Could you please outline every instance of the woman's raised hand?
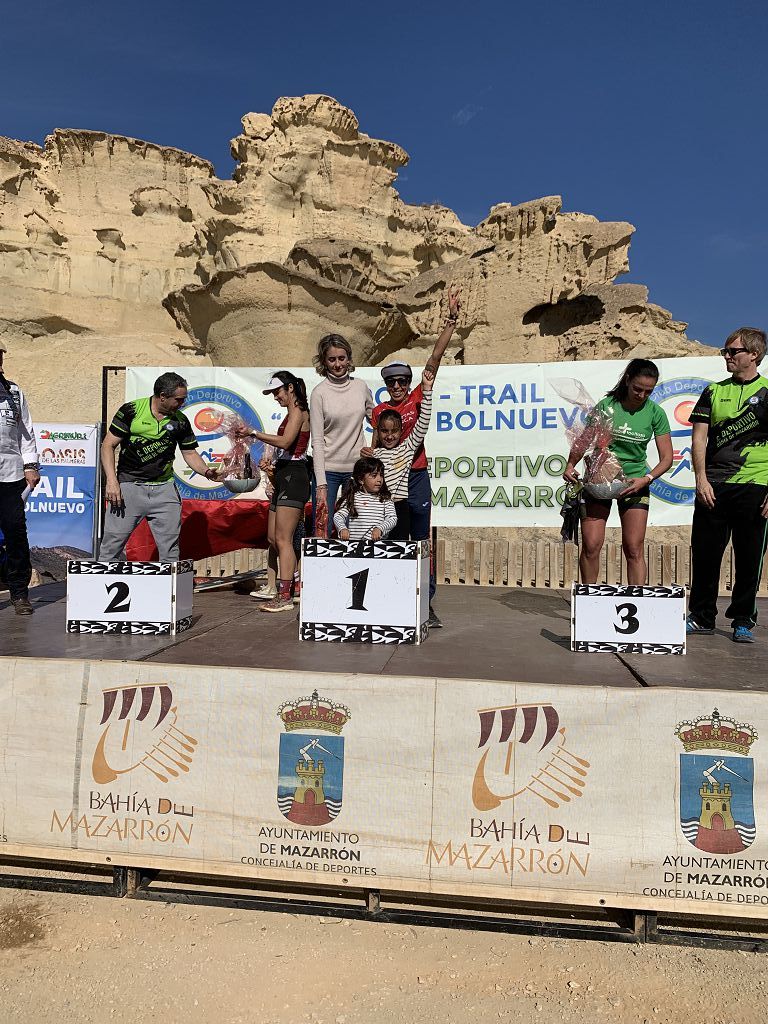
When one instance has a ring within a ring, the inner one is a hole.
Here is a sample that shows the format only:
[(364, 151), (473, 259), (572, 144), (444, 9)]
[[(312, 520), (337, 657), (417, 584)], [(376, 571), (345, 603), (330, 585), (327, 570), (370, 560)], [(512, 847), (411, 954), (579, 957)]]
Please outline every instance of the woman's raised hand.
[(460, 311), (462, 306), (460, 298), (460, 287), (451, 285), (448, 289), (448, 297), (449, 317), (453, 319), (458, 317)]
[(435, 372), (430, 366), (426, 366), (423, 371), (421, 381), (422, 391), (426, 393), (431, 392), (435, 378)]

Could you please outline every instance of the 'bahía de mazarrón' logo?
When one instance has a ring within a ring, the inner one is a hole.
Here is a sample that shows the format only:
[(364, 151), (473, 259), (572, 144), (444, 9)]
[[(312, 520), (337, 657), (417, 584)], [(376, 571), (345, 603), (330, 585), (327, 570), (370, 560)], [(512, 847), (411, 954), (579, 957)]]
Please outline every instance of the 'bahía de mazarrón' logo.
[(95, 747), (92, 762), (93, 781), (101, 785), (109, 784), (136, 769), (141, 769), (163, 784), (189, 773), (199, 741), (180, 728), (177, 703), (169, 684), (134, 684), (102, 690), (103, 709), (100, 724), (102, 729)]
[(473, 781), (472, 800), (475, 808), (481, 811), (495, 810), (503, 801), (514, 800), (528, 792), (549, 807), (555, 809), (581, 796), (586, 785), (590, 762), (566, 747), (566, 727), (561, 725), (559, 713), (553, 705), (545, 703), (486, 708), (478, 711), (480, 723), (479, 757)]
[(277, 713), (284, 723), (285, 731), (280, 737), (277, 801), (280, 811), (289, 821), (306, 826), (320, 826), (334, 820), (341, 810), (343, 791), (344, 743), (341, 731), (351, 716), (349, 708), (325, 698), (320, 698), (316, 689), (311, 696), (283, 703)]
[[(189, 389), (187, 400), (182, 410), (191, 423), (199, 444), (198, 452), (205, 461), (216, 467), (232, 446), (224, 432), (226, 418), (234, 414), (240, 417), (252, 428), (260, 431), (264, 429), (260, 417), (250, 404), (240, 395), (228, 389), (211, 386), (202, 386)], [(174, 468), (177, 485), (182, 498), (228, 499), (233, 495), (221, 484), (207, 480), (189, 469), (178, 452)], [(257, 441), (251, 448), (252, 464), (257, 465), (263, 451), (263, 445)]]
[(657, 497), (671, 504), (682, 505), (692, 504), (695, 498), (695, 480), (693, 470), (691, 446), (692, 429), (689, 417), (700, 395), (711, 382), (700, 378), (675, 378), (670, 380), (660, 381), (650, 398), (664, 409), (669, 418), (673, 445), (673, 465), (667, 473), (652, 484), (651, 491)]
[(680, 723), (674, 731), (686, 750), (680, 757), (680, 825), (685, 838), (697, 849), (717, 855), (736, 853), (746, 849), (754, 842), (756, 831), (753, 798), (754, 763), (750, 755), (751, 748), (758, 737), (752, 726), (721, 715), (716, 707), (711, 715)]

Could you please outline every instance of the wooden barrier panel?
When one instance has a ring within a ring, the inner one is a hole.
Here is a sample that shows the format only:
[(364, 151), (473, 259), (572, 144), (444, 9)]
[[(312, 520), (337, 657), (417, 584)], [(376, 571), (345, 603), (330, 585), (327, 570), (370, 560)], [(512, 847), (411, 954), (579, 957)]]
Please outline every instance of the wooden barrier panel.
[(768, 919), (768, 779), (759, 737), (768, 735), (768, 708), (762, 693), (614, 688), (251, 670), (120, 662), (0, 659), (0, 858), (41, 858), (64, 864), (99, 864), (356, 889), (372, 887), (406, 893)]
[[(467, 585), (569, 589), (572, 582), (578, 581), (578, 550), (575, 545), (541, 540), (537, 542), (518, 542), (478, 540), (449, 540), (438, 538), (436, 549), (436, 577), (439, 585)], [(647, 543), (648, 583), (652, 585), (690, 585), (690, 548), (686, 545)], [(267, 566), (267, 551), (254, 549), (245, 549), (221, 556), (195, 562), (195, 575), (216, 578)], [(619, 543), (606, 543), (601, 555), (599, 583), (618, 585), (626, 582), (626, 565)], [(720, 593), (725, 596), (731, 592), (733, 575), (732, 550), (729, 546), (723, 559), (720, 580)], [(768, 597), (768, 561), (767, 559), (757, 596)]]
[[(575, 545), (549, 541), (527, 542), (447, 540), (440, 538), (437, 543), (437, 584), (552, 588), (569, 590), (571, 583), (578, 580), (578, 550)], [(646, 543), (649, 586), (690, 585), (690, 548), (686, 545)], [(614, 585), (626, 583), (626, 565), (620, 544), (610, 542), (605, 544), (601, 554), (598, 582)], [(723, 559), (720, 578), (720, 594), (727, 595), (732, 590), (733, 567), (732, 550), (729, 546)], [(768, 559), (767, 559), (757, 596), (768, 597)]]

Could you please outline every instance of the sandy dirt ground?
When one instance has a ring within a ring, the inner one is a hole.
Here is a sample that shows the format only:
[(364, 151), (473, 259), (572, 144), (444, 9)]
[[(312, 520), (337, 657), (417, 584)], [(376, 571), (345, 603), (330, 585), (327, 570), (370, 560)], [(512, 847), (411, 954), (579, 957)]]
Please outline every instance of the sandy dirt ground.
[(240, 1024), (283, 1022), (325, 1024), (389, 1024), (394, 1019), (409, 1022), (534, 1021), (538, 1023), (616, 1021), (644, 1024), (751, 1024), (764, 1021), (768, 1010), (768, 954), (543, 938), (313, 916), (98, 897), (40, 894), (0, 889), (0, 1020), (5, 1024), (132, 1022)]

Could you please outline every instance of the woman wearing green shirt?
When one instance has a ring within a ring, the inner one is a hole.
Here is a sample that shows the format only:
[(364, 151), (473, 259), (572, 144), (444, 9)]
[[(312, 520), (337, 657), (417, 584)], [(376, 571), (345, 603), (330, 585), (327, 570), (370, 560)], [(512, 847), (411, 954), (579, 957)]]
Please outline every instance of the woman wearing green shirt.
[[(617, 497), (622, 533), (622, 546), (627, 565), (627, 583), (644, 585), (647, 576), (644, 547), (650, 496), (650, 484), (669, 469), (673, 460), (673, 450), (667, 414), (649, 397), (658, 383), (659, 369), (653, 362), (643, 359), (632, 359), (616, 385), (596, 406), (596, 410), (607, 415), (612, 423), (613, 435), (609, 448), (620, 464), (626, 480), (626, 486)], [(600, 553), (604, 542), (606, 524), (613, 501), (594, 498), (585, 491), (585, 513), (582, 523), (582, 544), (580, 554), (580, 574), (583, 583), (595, 583), (598, 577)], [(580, 438), (573, 444), (563, 476), (566, 481), (575, 482), (580, 477), (575, 467), (584, 455), (588, 441)], [(656, 443), (658, 462), (652, 469), (648, 470), (647, 447), (653, 437)]]

